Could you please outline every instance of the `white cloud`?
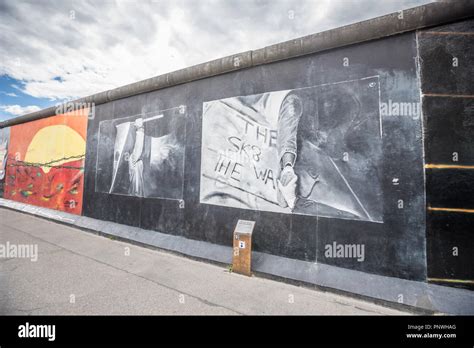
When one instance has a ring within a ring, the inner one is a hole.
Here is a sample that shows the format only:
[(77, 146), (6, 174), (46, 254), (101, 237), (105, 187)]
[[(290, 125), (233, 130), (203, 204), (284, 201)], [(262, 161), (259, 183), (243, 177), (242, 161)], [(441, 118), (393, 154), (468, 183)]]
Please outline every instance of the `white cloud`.
[(14, 105), (0, 105), (0, 110), (2, 110), (9, 114), (16, 116), (19, 116), (37, 111), (39, 111), (41, 108), (35, 105), (26, 106)]
[(432, 0), (396, 0), (390, 1), (368, 0), (349, 1), (345, 0), (220, 0), (98, 1), (53, 1), (1, 0), (0, 5), (0, 44), (0, 54), (3, 58), (0, 67), (0, 75), (5, 74), (22, 82), (19, 90), (36, 98), (48, 98), (54, 100), (81, 97), (227, 55), (260, 47), (406, 8), (426, 3)]

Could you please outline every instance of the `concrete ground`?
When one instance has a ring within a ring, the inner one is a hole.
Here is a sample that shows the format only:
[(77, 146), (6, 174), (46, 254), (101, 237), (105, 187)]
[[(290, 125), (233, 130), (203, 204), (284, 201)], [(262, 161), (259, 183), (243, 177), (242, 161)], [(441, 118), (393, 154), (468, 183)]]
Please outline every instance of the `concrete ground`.
[(258, 277), (247, 277), (229, 272), (226, 267), (193, 260), (165, 252), (153, 250), (110, 239), (18, 212), (0, 208), (0, 245), (38, 245), (38, 258), (37, 262), (24, 258), (0, 257), (0, 314), (23, 315), (97, 315), (101, 314), (154, 315), (162, 314), (171, 315), (239, 315), (279, 314), (290, 315), (304, 314), (313, 315), (399, 315), (407, 313), (360, 300), (326, 292), (296, 286)]

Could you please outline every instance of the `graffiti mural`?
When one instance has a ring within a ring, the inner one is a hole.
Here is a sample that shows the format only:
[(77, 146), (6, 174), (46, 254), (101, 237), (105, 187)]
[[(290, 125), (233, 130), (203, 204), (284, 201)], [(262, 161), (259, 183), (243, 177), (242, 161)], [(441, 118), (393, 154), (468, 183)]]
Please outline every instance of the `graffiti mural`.
[(86, 144), (87, 119), (88, 109), (81, 110), (51, 117), (13, 126), (10, 131), (11, 138), (8, 150), (8, 158), (5, 182), (5, 198), (21, 202), (68, 212), (81, 215), (82, 206), (84, 164)]
[(144, 105), (142, 114), (117, 119), (102, 121), (99, 126), (99, 133), (96, 178), (96, 192), (151, 198), (182, 199), (183, 193), (185, 139), (185, 106), (165, 110), (149, 112)]
[(279, 91), (207, 102), (203, 106), (203, 125), (200, 199), (202, 203), (257, 210), (379, 222), (383, 221), (383, 207), (381, 183), (382, 145), (382, 126), (379, 110), (379, 77), (369, 77), (362, 79), (299, 89)]
[(9, 128), (2, 128), (4, 129), (0, 129), (0, 197), (3, 197), (4, 187), (4, 183), (6, 174), (6, 170), (8, 150), (9, 139), (10, 133)]

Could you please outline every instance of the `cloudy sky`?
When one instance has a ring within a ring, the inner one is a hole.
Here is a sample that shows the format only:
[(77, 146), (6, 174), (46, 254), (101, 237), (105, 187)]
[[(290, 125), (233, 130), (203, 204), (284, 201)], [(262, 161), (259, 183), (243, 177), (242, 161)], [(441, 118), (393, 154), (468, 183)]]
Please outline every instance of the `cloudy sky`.
[(427, 3), (433, 0), (90, 0), (0, 0), (0, 121), (38, 110), (65, 100), (74, 99), (224, 56), (261, 47)]

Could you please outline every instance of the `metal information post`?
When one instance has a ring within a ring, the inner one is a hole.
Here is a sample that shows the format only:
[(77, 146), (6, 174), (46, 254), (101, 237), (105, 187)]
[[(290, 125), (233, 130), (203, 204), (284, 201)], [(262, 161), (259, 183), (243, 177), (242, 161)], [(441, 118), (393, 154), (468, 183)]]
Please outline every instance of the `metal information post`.
[(237, 273), (246, 275), (251, 277), (251, 257), (252, 235), (255, 224), (255, 221), (239, 220), (234, 231), (233, 244), (233, 271)]

